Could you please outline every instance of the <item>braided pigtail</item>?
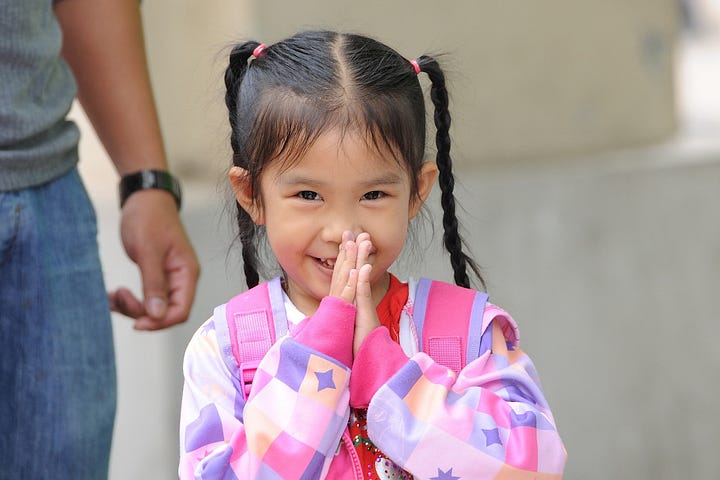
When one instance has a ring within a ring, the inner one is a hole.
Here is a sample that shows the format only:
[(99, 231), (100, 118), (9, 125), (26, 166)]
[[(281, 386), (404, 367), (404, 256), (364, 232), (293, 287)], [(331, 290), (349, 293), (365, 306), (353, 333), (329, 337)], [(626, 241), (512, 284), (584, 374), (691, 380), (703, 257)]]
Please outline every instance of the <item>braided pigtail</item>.
[(450, 154), (451, 145), (449, 132), (451, 119), (448, 107), (449, 103), (444, 74), (436, 60), (427, 56), (421, 56), (416, 61), (418, 66), (413, 65), (414, 69), (424, 72), (429, 76), (431, 83), (430, 95), (434, 106), (434, 121), (436, 128), (436, 163), (438, 167), (439, 184), (441, 189), (441, 204), (443, 211), (443, 243), (450, 255), (450, 259), (454, 274), (454, 280), (457, 285), (470, 288), (470, 282), (467, 272), (468, 265), (485, 289), (485, 283), (478, 266), (472, 258), (462, 251), (464, 242), (459, 231), (459, 224), (455, 211), (456, 203), (454, 195), (454, 187), (455, 181), (452, 169), (452, 160)]
[[(231, 130), (230, 142), (233, 150), (233, 163), (237, 166), (248, 169), (247, 159), (242, 150), (237, 123), (238, 98), (240, 86), (248, 68), (248, 62), (253, 53), (254, 49), (261, 45), (257, 42), (247, 42), (234, 47), (229, 56), (229, 62), (225, 72), (224, 79), (226, 88), (225, 101), (228, 111)], [(236, 200), (239, 235), (242, 247), (242, 256), (244, 272), (247, 286), (251, 288), (259, 284), (257, 245), (256, 246), (257, 226), (249, 215)]]

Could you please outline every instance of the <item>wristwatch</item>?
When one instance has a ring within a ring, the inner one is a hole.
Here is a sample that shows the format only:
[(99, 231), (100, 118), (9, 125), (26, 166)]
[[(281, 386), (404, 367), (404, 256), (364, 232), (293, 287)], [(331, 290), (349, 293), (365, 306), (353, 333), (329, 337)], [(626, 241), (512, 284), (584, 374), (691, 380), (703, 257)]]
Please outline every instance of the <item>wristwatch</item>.
[(152, 189), (158, 189), (167, 191), (174, 197), (178, 210), (181, 208), (182, 194), (179, 181), (167, 171), (150, 169), (139, 171), (125, 175), (121, 179), (119, 186), (120, 200), (120, 207), (122, 207), (130, 195), (139, 190)]

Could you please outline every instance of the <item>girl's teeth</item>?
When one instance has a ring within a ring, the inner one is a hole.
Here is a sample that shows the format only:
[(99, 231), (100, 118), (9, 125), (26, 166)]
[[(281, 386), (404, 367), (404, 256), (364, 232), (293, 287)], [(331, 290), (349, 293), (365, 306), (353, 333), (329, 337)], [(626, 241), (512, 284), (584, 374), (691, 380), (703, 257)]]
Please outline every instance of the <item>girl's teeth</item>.
[(333, 259), (320, 259), (323, 264), (327, 266), (332, 268), (335, 264), (335, 260)]

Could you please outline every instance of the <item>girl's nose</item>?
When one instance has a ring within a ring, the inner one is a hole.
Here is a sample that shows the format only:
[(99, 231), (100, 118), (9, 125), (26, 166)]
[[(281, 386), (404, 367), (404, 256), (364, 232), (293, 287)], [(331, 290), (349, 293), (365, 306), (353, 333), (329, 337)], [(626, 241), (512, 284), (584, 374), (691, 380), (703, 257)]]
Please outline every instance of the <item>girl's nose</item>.
[(344, 232), (350, 232), (353, 239), (363, 231), (360, 223), (355, 220), (353, 216), (346, 213), (339, 213), (341, 214), (331, 215), (324, 219), (324, 224), (322, 228), (322, 237), (323, 241), (339, 244), (342, 240), (342, 236)]

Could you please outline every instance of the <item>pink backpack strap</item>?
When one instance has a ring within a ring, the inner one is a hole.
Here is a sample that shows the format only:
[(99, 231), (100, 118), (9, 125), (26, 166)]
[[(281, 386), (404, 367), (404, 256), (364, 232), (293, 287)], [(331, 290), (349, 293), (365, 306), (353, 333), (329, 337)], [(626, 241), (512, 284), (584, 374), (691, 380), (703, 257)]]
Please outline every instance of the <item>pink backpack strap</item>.
[(225, 313), (232, 353), (239, 367), (239, 377), (243, 399), (247, 400), (255, 373), (260, 362), (277, 339), (288, 333), (288, 326), (283, 303), (282, 289), (279, 277), (268, 282), (263, 283), (233, 298), (226, 304)]
[(420, 348), (436, 361), (458, 374), (462, 368), (480, 355), (481, 337), (487, 325), (483, 325), (483, 314), (488, 297), (486, 293), (435, 280), (421, 278), (417, 284), (413, 310), (413, 318)]

